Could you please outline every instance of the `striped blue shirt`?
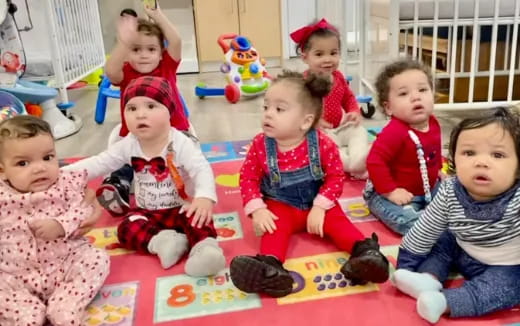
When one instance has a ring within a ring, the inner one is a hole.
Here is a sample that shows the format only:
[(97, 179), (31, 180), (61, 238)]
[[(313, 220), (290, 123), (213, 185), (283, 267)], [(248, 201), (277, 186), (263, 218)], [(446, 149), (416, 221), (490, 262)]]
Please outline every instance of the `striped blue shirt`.
[(478, 246), (490, 248), (500, 246), (520, 236), (520, 188), (518, 188), (506, 208), (502, 218), (498, 219), (492, 217), (488, 220), (477, 220), (465, 215), (464, 209), (456, 197), (454, 189), (455, 179), (451, 178), (443, 182), (433, 200), (427, 207), (420, 218), (409, 231), (403, 239), (401, 247), (411, 253), (417, 255), (427, 255), (442, 233), (449, 229), (458, 240)]

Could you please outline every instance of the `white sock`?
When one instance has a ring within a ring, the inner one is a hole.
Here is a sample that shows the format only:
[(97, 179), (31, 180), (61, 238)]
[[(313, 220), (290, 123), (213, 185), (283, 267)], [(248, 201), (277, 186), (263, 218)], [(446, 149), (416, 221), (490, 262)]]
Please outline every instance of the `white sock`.
[(204, 276), (215, 275), (225, 267), (225, 258), (222, 250), (219, 246), (217, 240), (214, 238), (207, 238), (194, 245), (189, 254), (189, 257), (185, 266), (185, 273), (194, 277), (200, 277)]
[(392, 279), (393, 284), (402, 292), (407, 294), (412, 297), (417, 299), (422, 292), (427, 291), (440, 291), (442, 288), (442, 284), (431, 275), (426, 273), (422, 273), (412, 272), (408, 270), (403, 269), (399, 269), (394, 272)]
[(154, 236), (151, 239), (148, 245), (148, 251), (153, 254), (157, 254), (161, 264), (164, 269), (167, 269), (174, 265), (182, 256), (187, 251), (188, 243), (186, 235), (179, 233), (174, 230), (162, 230)]
[(420, 316), (431, 323), (437, 323), (442, 315), (446, 310), (447, 306), (447, 302), (446, 298), (443, 293), (435, 291), (427, 291), (421, 293), (417, 301), (417, 311)]

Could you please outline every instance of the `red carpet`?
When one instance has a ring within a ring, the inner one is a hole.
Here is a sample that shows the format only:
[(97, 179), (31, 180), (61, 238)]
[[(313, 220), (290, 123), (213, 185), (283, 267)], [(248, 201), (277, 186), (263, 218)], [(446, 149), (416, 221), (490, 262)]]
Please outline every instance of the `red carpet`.
[[(108, 248), (112, 254), (111, 271), (104, 288), (92, 305), (87, 325), (164, 325), (393, 325), (429, 325), (415, 313), (415, 300), (400, 293), (388, 282), (379, 286), (349, 287), (337, 272), (347, 255), (339, 252), (329, 243), (313, 236), (302, 234), (294, 236), (288, 252), (287, 268), (294, 271), (298, 281), (294, 293), (282, 300), (243, 294), (232, 286), (227, 270), (212, 278), (190, 278), (183, 274), (184, 261), (166, 271), (161, 268), (157, 257), (128, 253), (122, 253), (118, 250), (112, 227), (119, 221), (110, 217), (105, 212), (99, 225), (90, 235), (96, 244)], [(242, 160), (212, 163), (218, 187), (219, 202), (215, 209), (215, 222), (228, 263), (236, 254), (256, 254), (260, 239), (254, 235), (250, 220), (243, 215), (238, 187), (238, 173)], [(365, 182), (350, 181), (345, 185), (344, 198), (347, 212), (366, 236), (374, 231), (378, 234), (385, 253), (394, 264), (400, 238), (385, 228), (380, 222), (372, 220), (359, 197)], [(503, 312), (476, 319), (454, 319), (444, 318), (436, 325), (505, 325), (520, 322), (520, 310)]]

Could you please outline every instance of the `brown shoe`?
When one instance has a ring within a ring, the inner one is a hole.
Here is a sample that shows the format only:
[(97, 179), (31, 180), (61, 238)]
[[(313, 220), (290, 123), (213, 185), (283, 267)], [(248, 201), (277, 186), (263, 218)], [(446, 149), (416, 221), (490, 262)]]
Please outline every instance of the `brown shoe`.
[(389, 274), (389, 263), (387, 258), (380, 252), (377, 235), (373, 233), (371, 238), (367, 238), (361, 241), (357, 241), (354, 245), (350, 259), (339, 269), (345, 278), (350, 280), (352, 285), (362, 285), (368, 282), (382, 283), (388, 280)]
[(257, 293), (261, 292), (273, 297), (282, 297), (291, 293), (293, 289), (293, 279), (289, 272), (284, 268), (282, 264), (275, 256), (257, 255), (255, 256), (238, 256), (233, 258), (230, 264), (230, 276), (233, 283), (240, 290), (247, 293)]

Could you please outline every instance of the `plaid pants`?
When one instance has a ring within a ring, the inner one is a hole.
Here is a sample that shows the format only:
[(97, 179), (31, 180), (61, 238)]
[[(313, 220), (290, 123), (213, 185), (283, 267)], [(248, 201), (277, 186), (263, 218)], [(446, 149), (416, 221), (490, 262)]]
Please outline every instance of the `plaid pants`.
[[(199, 228), (190, 226), (194, 216), (187, 218), (185, 214), (179, 214), (180, 206), (175, 208), (156, 210), (148, 210), (137, 208), (131, 210), (123, 222), (118, 225), (118, 237), (119, 241), (124, 248), (148, 253), (148, 244), (152, 237), (162, 230), (167, 229), (173, 229), (186, 235), (190, 248), (199, 242), (208, 237), (216, 238), (217, 236), (213, 221)], [(131, 221), (128, 217), (137, 215), (144, 217)]]

